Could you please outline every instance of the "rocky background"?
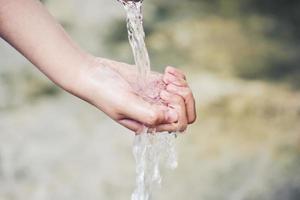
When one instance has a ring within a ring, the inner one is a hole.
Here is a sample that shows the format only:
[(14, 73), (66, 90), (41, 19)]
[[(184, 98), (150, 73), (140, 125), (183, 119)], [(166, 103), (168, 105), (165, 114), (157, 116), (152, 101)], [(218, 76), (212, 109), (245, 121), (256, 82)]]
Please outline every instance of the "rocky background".
[[(162, 71), (165, 65), (174, 65), (186, 72), (197, 101), (198, 121), (188, 130), (187, 134), (177, 138), (179, 165), (176, 171), (164, 171), (163, 187), (154, 195), (153, 200), (300, 200), (300, 55), (300, 28), (300, 1), (240, 0), (145, 0), (145, 30), (153, 68), (158, 71)], [(95, 108), (63, 91), (48, 80), (27, 61), (4, 41), (0, 41), (0, 200), (90, 200), (101, 199), (112, 200), (129, 199), (134, 186), (134, 160), (131, 153), (133, 134), (116, 124)], [(80, 46), (93, 54), (124, 61), (133, 62), (127, 38), (123, 7), (114, 0), (47, 0), (43, 1), (49, 10), (60, 22)]]

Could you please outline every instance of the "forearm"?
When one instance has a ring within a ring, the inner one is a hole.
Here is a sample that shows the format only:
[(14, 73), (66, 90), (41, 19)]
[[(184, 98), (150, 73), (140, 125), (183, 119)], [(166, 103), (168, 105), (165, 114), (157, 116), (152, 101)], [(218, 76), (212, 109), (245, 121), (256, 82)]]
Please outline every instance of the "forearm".
[[(94, 105), (103, 111), (116, 121), (129, 129), (136, 131), (140, 130), (145, 124), (152, 128), (156, 126), (161, 131), (167, 131), (182, 130), (177, 126), (184, 127), (180, 121), (184, 121), (186, 117), (183, 99), (170, 95), (170, 99), (175, 99), (170, 103), (178, 103), (171, 108), (163, 105), (152, 104), (148, 102), (143, 98), (137, 95), (135, 82), (133, 83), (137, 78), (137, 74), (133, 66), (105, 59), (97, 59), (83, 51), (73, 42), (63, 29), (48, 12), (38, 0), (0, 0), (0, 36), (13, 46), (54, 82), (66, 90)], [(156, 75), (154, 81), (162, 81), (160, 75)], [(169, 97), (164, 97), (165, 102)], [(161, 123), (164, 127), (158, 127)], [(155, 97), (159, 98), (159, 94)]]
[(91, 56), (80, 49), (69, 37), (62, 28), (48, 12), (40, 2), (36, 0), (0, 0), (0, 36), (13, 46), (53, 81), (67, 90), (72, 90), (72, 86), (77, 80), (79, 75), (84, 68), (87, 67)]

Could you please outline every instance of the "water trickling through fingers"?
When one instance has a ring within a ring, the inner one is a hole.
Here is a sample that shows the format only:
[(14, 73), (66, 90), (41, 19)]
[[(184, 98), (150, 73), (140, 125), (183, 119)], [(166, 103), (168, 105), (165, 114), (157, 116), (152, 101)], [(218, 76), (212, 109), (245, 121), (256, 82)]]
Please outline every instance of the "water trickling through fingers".
[[(177, 161), (174, 141), (176, 136), (175, 132), (171, 134), (167, 133), (157, 133), (152, 129), (150, 134), (148, 128), (144, 127), (143, 131), (139, 134), (135, 136), (133, 147), (133, 152), (136, 163), (136, 187), (132, 195), (131, 200), (150, 200), (153, 189), (154, 189), (160, 186), (161, 180), (160, 167), (164, 166), (170, 168), (177, 168)], [(166, 87), (162, 80), (154, 86), (148, 82), (149, 78), (148, 77), (151, 71), (149, 55), (144, 41), (145, 35), (143, 27), (142, 1), (134, 0), (119, 0), (124, 6), (127, 16), (127, 25), (129, 42), (132, 48), (135, 62), (139, 74), (137, 82), (138, 82), (138, 93), (152, 103), (163, 104), (159, 97), (160, 91)]]

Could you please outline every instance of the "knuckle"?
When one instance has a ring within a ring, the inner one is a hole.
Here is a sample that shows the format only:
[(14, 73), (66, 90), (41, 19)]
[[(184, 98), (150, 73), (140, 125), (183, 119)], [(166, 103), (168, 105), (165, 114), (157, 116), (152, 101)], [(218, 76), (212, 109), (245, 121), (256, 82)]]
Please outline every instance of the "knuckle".
[(124, 114), (120, 111), (122, 110), (116, 109), (115, 112), (114, 112), (110, 114), (109, 114), (112, 119), (119, 121), (124, 119)]
[(173, 95), (172, 98), (174, 102), (179, 103), (183, 100), (182, 99), (181, 97), (177, 95)]
[(185, 89), (183, 93), (183, 97), (187, 100), (189, 100), (193, 98), (193, 95), (191, 89), (187, 88), (188, 89)]
[(188, 101), (194, 101), (194, 97), (193, 93), (191, 89), (187, 89), (185, 93), (185, 100)]
[(147, 121), (148, 125), (152, 126), (156, 124), (157, 120), (157, 116), (152, 114), (153, 115), (148, 116), (148, 120)]
[(177, 132), (179, 128), (178, 128), (177, 124), (172, 124), (172, 125), (168, 127), (169, 128), (163, 131), (173, 132)]
[(189, 102), (191, 104), (195, 104), (195, 102), (194, 97), (192, 93), (189, 93), (186, 97), (186, 102)]
[(154, 126), (159, 123), (160, 119), (160, 113), (158, 111), (154, 111), (150, 113), (148, 117), (147, 123), (149, 124), (147, 125)]
[(121, 106), (116, 105), (115, 108), (114, 112), (111, 114), (112, 118), (117, 120), (121, 120), (125, 118), (126, 118), (127, 115), (125, 111), (123, 111), (125, 110), (121, 108)]

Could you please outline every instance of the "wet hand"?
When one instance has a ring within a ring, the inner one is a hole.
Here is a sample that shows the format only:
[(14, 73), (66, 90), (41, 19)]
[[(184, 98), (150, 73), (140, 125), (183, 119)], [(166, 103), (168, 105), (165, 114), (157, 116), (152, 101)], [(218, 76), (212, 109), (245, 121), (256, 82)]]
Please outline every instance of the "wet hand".
[[(167, 92), (162, 92), (162, 97), (168, 97), (173, 100), (168, 102), (172, 107), (176, 108), (176, 109), (179, 114), (179, 118), (178, 120), (177, 127), (179, 131), (183, 131), (187, 128), (187, 124), (191, 124), (195, 122), (196, 118), (195, 100), (192, 92), (187, 82), (185, 74), (181, 71), (180, 70), (173, 67), (168, 67), (165, 69), (165, 73), (163, 79), (166, 84), (167, 84), (166, 91)], [(163, 98), (167, 101), (168, 101), (166, 98)]]
[[(137, 73), (134, 66), (110, 60), (97, 58), (90, 62), (90, 66), (81, 73), (82, 74), (77, 82), (78, 86), (76, 87), (81, 89), (74, 92), (76, 95), (94, 105), (101, 110), (118, 123), (135, 132), (141, 132), (145, 126), (152, 128), (155, 128), (162, 124), (171, 124), (179, 120), (176, 111), (172, 108), (165, 105), (152, 104), (137, 94), (133, 86), (134, 82), (136, 84)], [(166, 126), (160, 128), (160, 131), (174, 131)], [(155, 79), (156, 75), (152, 74), (151, 78)]]

